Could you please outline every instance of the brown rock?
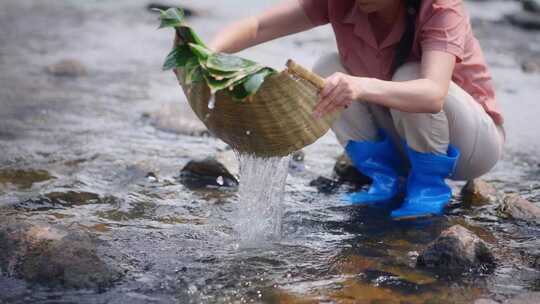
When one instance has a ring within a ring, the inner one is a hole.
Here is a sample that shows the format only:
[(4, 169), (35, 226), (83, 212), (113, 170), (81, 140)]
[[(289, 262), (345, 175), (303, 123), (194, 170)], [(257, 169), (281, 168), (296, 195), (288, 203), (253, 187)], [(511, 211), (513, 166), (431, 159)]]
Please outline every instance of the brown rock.
[(70, 59), (66, 59), (53, 64), (46, 67), (46, 71), (50, 74), (59, 77), (77, 77), (82, 76), (86, 74), (86, 69), (84, 65), (80, 62), (76, 60)]
[(417, 260), (417, 266), (424, 268), (429, 268), (437, 272), (441, 272), (453, 274), (460, 274), (471, 270), (476, 271), (484, 271), (492, 269), (495, 264), (494, 258), (486, 243), (470, 231), (459, 225), (455, 225), (441, 233), (439, 237), (427, 246), (420, 255)]
[(371, 183), (371, 179), (360, 172), (355, 168), (352, 162), (348, 156), (344, 153), (338, 158), (334, 167), (334, 172), (337, 178), (341, 181), (354, 183), (359, 185), (363, 185)]
[(463, 201), (466, 206), (480, 206), (488, 204), (494, 200), (497, 194), (496, 189), (488, 183), (484, 181), (479, 179), (474, 180), (470, 181), (463, 187), (462, 191)]
[(0, 218), (0, 268), (8, 275), (31, 282), (54, 287), (75, 288), (104, 289), (120, 278), (120, 272), (112, 266), (108, 265), (98, 256), (96, 246), (90, 236), (82, 232), (26, 223), (7, 218)]
[(516, 194), (514, 194), (505, 197), (502, 202), (497, 209), (497, 213), (500, 217), (510, 219), (521, 220), (529, 222), (534, 223), (540, 224), (540, 207), (532, 203), (527, 200)]

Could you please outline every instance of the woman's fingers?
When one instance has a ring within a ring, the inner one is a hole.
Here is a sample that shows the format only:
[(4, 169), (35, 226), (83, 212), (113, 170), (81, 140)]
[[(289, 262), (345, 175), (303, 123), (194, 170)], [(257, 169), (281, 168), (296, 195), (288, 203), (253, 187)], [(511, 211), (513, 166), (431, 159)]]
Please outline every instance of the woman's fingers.
[(315, 107), (313, 111), (313, 115), (319, 119), (323, 114), (324, 109), (328, 106), (329, 103), (333, 102), (334, 97), (339, 93), (340, 87), (339, 89), (340, 80), (333, 75), (326, 80), (326, 84), (324, 88), (321, 92), (319, 102)]

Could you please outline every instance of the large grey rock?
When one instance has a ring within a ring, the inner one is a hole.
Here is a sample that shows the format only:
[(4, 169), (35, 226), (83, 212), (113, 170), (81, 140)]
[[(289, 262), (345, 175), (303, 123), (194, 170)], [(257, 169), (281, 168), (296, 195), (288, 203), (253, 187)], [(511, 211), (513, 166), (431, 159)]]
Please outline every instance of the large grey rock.
[(420, 255), (417, 260), (417, 267), (428, 268), (438, 272), (454, 274), (458, 274), (470, 271), (483, 271), (492, 269), (495, 265), (495, 260), (493, 255), (484, 241), (467, 229), (459, 225), (455, 225), (441, 233), (439, 237), (427, 246)]
[(516, 194), (505, 196), (502, 202), (497, 209), (497, 213), (500, 217), (510, 219), (521, 220), (526, 221), (532, 223), (540, 224), (540, 207), (532, 203), (527, 200)]
[(476, 179), (468, 182), (463, 188), (462, 191), (463, 203), (467, 206), (480, 206), (488, 204), (493, 201), (496, 197), (497, 193), (496, 189), (488, 183), (480, 179)]
[(202, 188), (211, 186), (216, 187), (235, 187), (239, 185), (238, 181), (225, 166), (214, 158), (208, 158), (201, 160), (192, 160), (181, 170), (180, 177), (181, 183), (190, 188)]
[(1, 217), (0, 222), (0, 269), (4, 274), (31, 282), (54, 287), (94, 289), (101, 290), (108, 287), (121, 277), (121, 273), (115, 268), (103, 261), (98, 255), (95, 242), (89, 235), (81, 232), (22, 222), (9, 218)]

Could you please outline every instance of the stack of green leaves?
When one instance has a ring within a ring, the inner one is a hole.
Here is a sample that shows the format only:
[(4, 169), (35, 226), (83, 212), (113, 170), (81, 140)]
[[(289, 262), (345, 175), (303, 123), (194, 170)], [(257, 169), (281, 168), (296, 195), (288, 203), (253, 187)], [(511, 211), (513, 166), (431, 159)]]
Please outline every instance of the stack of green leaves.
[(255, 94), (262, 84), (267, 76), (277, 73), (274, 69), (264, 66), (252, 61), (228, 54), (214, 52), (209, 50), (193, 29), (183, 23), (185, 15), (181, 9), (173, 8), (166, 10), (159, 10), (161, 23), (160, 28), (174, 28), (181, 39), (181, 43), (174, 47), (170, 54), (167, 57), (163, 67), (164, 70), (179, 69), (183, 70), (185, 77), (184, 82), (189, 85), (193, 83), (205, 81), (213, 94), (219, 91), (226, 90), (235, 100), (243, 100)]

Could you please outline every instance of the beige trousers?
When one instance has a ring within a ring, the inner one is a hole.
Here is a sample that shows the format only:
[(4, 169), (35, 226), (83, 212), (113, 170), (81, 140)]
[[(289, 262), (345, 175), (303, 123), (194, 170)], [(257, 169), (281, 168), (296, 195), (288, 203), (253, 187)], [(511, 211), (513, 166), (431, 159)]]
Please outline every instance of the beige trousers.
[[(332, 129), (341, 145), (345, 146), (349, 140), (361, 141), (377, 139), (377, 129), (382, 128), (390, 135), (396, 145), (400, 149), (403, 159), (407, 159), (402, 142), (402, 138), (414, 150), (424, 153), (435, 153), (446, 154), (450, 143), (459, 149), (461, 153), (456, 170), (451, 178), (455, 180), (470, 180), (478, 177), (491, 170), (502, 156), (504, 140), (504, 131), (502, 126), (497, 126), (481, 106), (470, 95), (452, 81), (442, 111), (436, 114), (426, 113), (407, 113), (360, 101), (354, 103), (344, 111), (340, 117), (333, 125)], [(348, 73), (342, 66), (337, 52), (321, 57), (312, 69), (325, 78), (336, 72)], [(420, 65), (416, 63), (408, 63), (397, 70), (392, 81), (405, 81), (420, 78)]]

